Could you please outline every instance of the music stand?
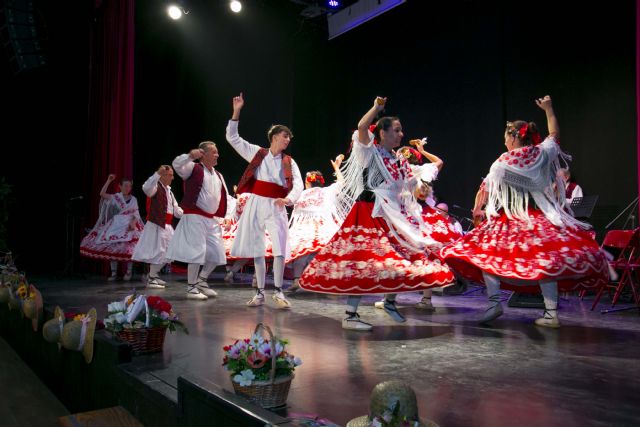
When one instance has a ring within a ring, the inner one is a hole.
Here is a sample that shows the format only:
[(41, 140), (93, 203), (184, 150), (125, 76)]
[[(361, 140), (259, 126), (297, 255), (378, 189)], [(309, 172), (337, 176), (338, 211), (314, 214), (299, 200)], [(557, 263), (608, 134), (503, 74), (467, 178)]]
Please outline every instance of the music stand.
[(570, 206), (575, 218), (590, 218), (592, 214), (599, 197), (598, 195), (588, 195), (583, 197), (577, 197), (573, 199)]

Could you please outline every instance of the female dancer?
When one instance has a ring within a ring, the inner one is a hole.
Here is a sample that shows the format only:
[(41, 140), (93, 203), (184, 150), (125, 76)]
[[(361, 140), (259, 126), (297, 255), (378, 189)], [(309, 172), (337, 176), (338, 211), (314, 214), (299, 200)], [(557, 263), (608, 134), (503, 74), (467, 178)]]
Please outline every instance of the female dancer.
[(101, 200), (98, 220), (92, 230), (82, 241), (80, 247), (81, 255), (92, 258), (111, 261), (111, 275), (108, 280), (112, 281), (117, 278), (117, 261), (126, 262), (126, 273), (123, 278), (127, 281), (132, 279), (132, 265), (131, 258), (144, 226), (140, 218), (137, 200), (131, 193), (133, 184), (132, 180), (124, 178), (121, 181), (121, 192), (113, 194), (107, 193), (108, 186), (115, 180), (115, 176), (111, 173), (100, 191)]
[(295, 204), (290, 221), (289, 236), (290, 256), (286, 262), (292, 264), (294, 280), (288, 292), (296, 292), (299, 288), (299, 279), (303, 271), (320, 249), (326, 245), (338, 229), (341, 223), (335, 208), (335, 201), (336, 195), (340, 188), (341, 175), (339, 169), (344, 158), (342, 154), (330, 161), (339, 180), (326, 188), (324, 178), (320, 171), (308, 171), (305, 178), (305, 189)]
[[(440, 212), (431, 205), (432, 199), (433, 184), (444, 165), (442, 159), (424, 149), (426, 138), (412, 140), (408, 143), (416, 148), (405, 146), (401, 148), (397, 152), (409, 162), (413, 174), (419, 178), (419, 184), (415, 192), (416, 199), (421, 203), (421, 213), (427, 235), (439, 244), (432, 248), (437, 256), (439, 249), (459, 239), (461, 235), (455, 229), (452, 223)], [(428, 311), (435, 311), (432, 301), (432, 289), (425, 289), (421, 300), (414, 307)], [(375, 308), (383, 308), (384, 301), (375, 302)], [(430, 161), (422, 164), (422, 157)]]
[[(424, 233), (424, 226), (421, 216), (415, 214), (417, 203), (413, 195), (417, 182), (406, 160), (396, 156), (394, 149), (398, 148), (403, 137), (402, 126), (398, 117), (384, 117), (378, 120), (373, 133), (369, 132), (369, 127), (378, 113), (384, 109), (386, 98), (377, 97), (371, 109), (362, 117), (354, 134), (351, 154), (342, 170), (344, 184), (337, 198), (337, 212), (340, 217), (343, 213), (346, 218), (339, 230), (308, 266), (300, 279), (301, 289), (318, 292), (348, 295), (346, 317), (341, 324), (344, 329), (371, 330), (372, 326), (360, 319), (357, 310), (361, 295), (386, 293), (384, 311), (396, 321), (402, 322), (406, 320), (396, 307), (395, 293), (421, 290), (446, 284), (454, 280), (451, 271), (428, 251), (430, 247), (438, 244)], [(374, 135), (380, 142), (374, 143)]]
[(474, 219), (486, 216), (486, 220), (456, 243), (443, 249), (440, 253), (449, 265), (466, 277), (486, 285), (490, 303), (480, 323), (486, 323), (502, 315), (503, 311), (500, 301), (500, 285), (508, 289), (533, 290), (539, 285), (544, 299), (545, 308), (543, 316), (535, 321), (535, 325), (556, 328), (560, 326), (557, 313), (558, 287), (562, 291), (596, 287), (607, 280), (608, 267), (605, 257), (587, 231), (588, 225), (575, 220), (564, 209), (566, 201), (564, 195), (554, 190), (554, 184), (562, 188), (557, 176), (561, 158), (566, 158), (559, 146), (559, 126), (549, 95), (535, 101), (546, 114), (549, 136), (541, 142), (535, 123), (522, 121), (508, 122), (503, 138), (507, 149), (493, 164), (479, 191), (474, 208)]

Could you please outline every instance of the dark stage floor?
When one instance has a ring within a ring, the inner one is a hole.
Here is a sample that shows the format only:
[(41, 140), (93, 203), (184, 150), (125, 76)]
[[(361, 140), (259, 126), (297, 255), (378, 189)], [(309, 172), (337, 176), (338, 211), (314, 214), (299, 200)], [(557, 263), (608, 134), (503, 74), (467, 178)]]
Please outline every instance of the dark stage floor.
[[(304, 364), (297, 369), (288, 401), (290, 412), (317, 414), (342, 425), (352, 418), (367, 413), (370, 390), (380, 381), (399, 378), (411, 385), (418, 395), (420, 415), (444, 426), (628, 426), (640, 424), (640, 364), (640, 317), (637, 310), (605, 315), (589, 311), (591, 300), (579, 301), (575, 296), (562, 300), (562, 329), (552, 330), (535, 327), (531, 322), (542, 310), (506, 308), (506, 313), (490, 327), (481, 327), (473, 321), (481, 315), (486, 299), (480, 291), (464, 296), (433, 297), (438, 308), (435, 314), (427, 314), (410, 307), (420, 299), (418, 294), (400, 295), (399, 302), (409, 321), (401, 326), (373, 307), (374, 297), (365, 298), (360, 313), (364, 319), (377, 325), (373, 332), (361, 333), (341, 330), (344, 298), (302, 293), (291, 298), (292, 310), (276, 310), (270, 304), (260, 308), (250, 308), (243, 305), (253, 292), (247, 282), (228, 286), (221, 283), (222, 274), (214, 273), (211, 280), (220, 297), (203, 302), (185, 300), (184, 276), (173, 276), (165, 290), (147, 292), (161, 295), (172, 303), (190, 329), (191, 335), (168, 334), (164, 353), (148, 357), (139, 357), (127, 368), (175, 399), (178, 376), (188, 373), (204, 378), (232, 391), (228, 376), (221, 366), (223, 347), (236, 339), (248, 337), (258, 321), (270, 325), (276, 334), (290, 340), (290, 352), (302, 358)], [(110, 283), (105, 280), (41, 280), (35, 282), (42, 292), (46, 305), (60, 304), (66, 311), (79, 311), (95, 306), (102, 318), (106, 313), (107, 303), (124, 297), (132, 287), (143, 288), (142, 282)]]

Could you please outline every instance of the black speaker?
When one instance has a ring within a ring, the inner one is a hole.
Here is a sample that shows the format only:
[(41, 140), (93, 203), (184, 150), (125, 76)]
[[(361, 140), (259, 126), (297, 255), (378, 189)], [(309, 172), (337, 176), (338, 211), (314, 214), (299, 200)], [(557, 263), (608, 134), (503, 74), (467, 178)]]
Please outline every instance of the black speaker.
[(533, 308), (538, 308), (545, 309), (543, 298), (541, 294), (532, 294), (513, 292), (508, 301), (508, 307)]
[(33, 2), (29, 0), (2, 0), (0, 10), (0, 32), (2, 40), (8, 55), (9, 61), (14, 73), (17, 74), (25, 70), (36, 68), (46, 64), (46, 59), (43, 46), (43, 41), (39, 35), (38, 24), (35, 18)]

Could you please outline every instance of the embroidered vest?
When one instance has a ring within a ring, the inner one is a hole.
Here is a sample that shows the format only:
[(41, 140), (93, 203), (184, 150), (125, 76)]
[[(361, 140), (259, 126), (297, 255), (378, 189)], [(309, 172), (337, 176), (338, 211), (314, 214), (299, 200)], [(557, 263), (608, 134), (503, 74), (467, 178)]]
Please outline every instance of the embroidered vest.
[(166, 191), (163, 185), (159, 181), (157, 184), (157, 190), (154, 196), (147, 199), (147, 220), (163, 228), (165, 227), (168, 203)]
[(566, 193), (565, 197), (569, 200), (572, 196), (572, 194), (577, 185), (575, 182), (570, 182), (568, 186), (566, 188)]
[[(238, 185), (237, 194), (241, 194), (246, 192), (250, 192), (256, 180), (255, 175), (256, 170), (260, 165), (268, 153), (270, 151), (266, 148), (261, 148), (256, 154), (249, 164), (242, 176)], [(288, 194), (293, 187), (292, 160), (290, 156), (282, 154), (282, 165), (284, 169), (285, 180), (287, 193)]]
[[(184, 195), (180, 205), (186, 211), (196, 211), (200, 209), (196, 205), (198, 197), (202, 188), (204, 180), (204, 166), (200, 163), (195, 163), (192, 173), (188, 179), (184, 183)], [(221, 182), (221, 196), (218, 209), (213, 215), (221, 218), (225, 216), (227, 208), (226, 193), (222, 176), (218, 171), (215, 171)]]

